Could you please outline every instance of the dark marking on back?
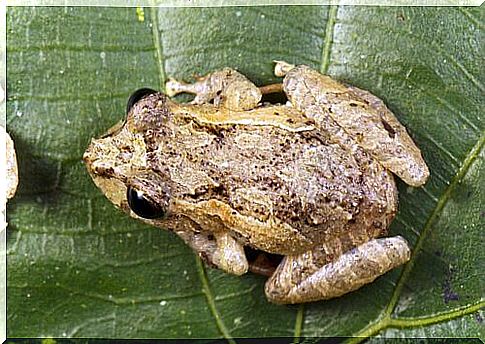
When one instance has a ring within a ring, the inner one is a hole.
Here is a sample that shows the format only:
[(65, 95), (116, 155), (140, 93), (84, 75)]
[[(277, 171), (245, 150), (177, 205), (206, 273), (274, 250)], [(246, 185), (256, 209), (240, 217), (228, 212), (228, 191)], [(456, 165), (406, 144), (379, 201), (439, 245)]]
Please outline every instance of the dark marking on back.
[(384, 128), (388, 133), (390, 138), (395, 138), (396, 131), (394, 130), (390, 124), (383, 119), (381, 117), (381, 123), (383, 124)]

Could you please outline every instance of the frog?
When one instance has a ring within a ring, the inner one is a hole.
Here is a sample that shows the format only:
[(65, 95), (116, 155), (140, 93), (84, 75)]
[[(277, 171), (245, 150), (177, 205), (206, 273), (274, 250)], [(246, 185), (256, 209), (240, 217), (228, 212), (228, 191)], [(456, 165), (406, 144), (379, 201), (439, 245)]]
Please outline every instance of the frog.
[[(274, 73), (282, 82), (259, 87), (235, 69), (227, 67), (215, 71), (188, 83), (170, 78), (165, 85), (165, 93), (146, 88), (134, 92), (128, 100), (125, 118), (99, 138), (92, 139), (83, 156), (89, 174), (96, 185), (113, 204), (132, 217), (159, 228), (175, 233), (208, 265), (239, 276), (253, 270), (267, 276), (264, 293), (268, 301), (278, 304), (296, 304), (336, 298), (358, 289), (409, 260), (412, 251), (403, 236), (388, 237), (388, 227), (398, 211), (398, 194), (394, 174), (412, 187), (422, 186), (430, 174), (420, 151), (403, 126), (380, 98), (362, 89), (343, 83), (308, 66), (275, 61)], [(263, 98), (272, 93), (281, 93), (287, 98), (279, 103), (269, 103)], [(180, 93), (194, 94), (191, 102), (178, 102), (173, 98)], [(256, 252), (257, 259), (249, 259), (250, 252)]]
[[(8, 224), (5, 220), (6, 216), (5, 215), (7, 203), (10, 199), (14, 197), (18, 186), (18, 167), (16, 153), (13, 140), (9, 134), (4, 127), (0, 124), (0, 140), (5, 148), (5, 154), (3, 166), (5, 166), (4, 174), (5, 176), (4, 188), (2, 190), (2, 194), (3, 202), (1, 202), (1, 212), (3, 216), (3, 219), (0, 224), (0, 232), (6, 228)], [(0, 94), (0, 104), (2, 100), (1, 93)]]

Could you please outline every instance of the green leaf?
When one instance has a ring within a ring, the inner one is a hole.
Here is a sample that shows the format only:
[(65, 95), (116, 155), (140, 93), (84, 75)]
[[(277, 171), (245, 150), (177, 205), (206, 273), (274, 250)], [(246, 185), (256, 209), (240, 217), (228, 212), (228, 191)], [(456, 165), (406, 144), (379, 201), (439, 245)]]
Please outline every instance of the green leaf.
[[(484, 184), (483, 165), (484, 124), (482, 118), (484, 79), (481, 48), (484, 8), (417, 8), (264, 6), (260, 7), (196, 8), (104, 8), (82, 7), (9, 8), (7, 16), (8, 79), (7, 126), (17, 145), (21, 186), (8, 208), (8, 336), (13, 337), (219, 338), (281, 336), (359, 336), (408, 337), (421, 333), (432, 336), (483, 336), (480, 310), (483, 306), (484, 254), (481, 231), (484, 226), (483, 201)], [(186, 79), (226, 66), (236, 67), (259, 85), (276, 81), (272, 73), (273, 59), (308, 64), (343, 81), (368, 90), (381, 97), (402, 121), (421, 149), (432, 173), (426, 186), (415, 189), (398, 182), (401, 209), (391, 228), (391, 234), (401, 233), (414, 246), (411, 262), (357, 291), (337, 299), (298, 306), (269, 305), (263, 294), (264, 277), (249, 274), (238, 278), (203, 266), (188, 248), (171, 233), (143, 225), (117, 211), (93, 185), (80, 159), (91, 137), (97, 137), (122, 118), (126, 101), (131, 92), (141, 87), (161, 88), (167, 76)], [(456, 333), (450, 329), (459, 326), (462, 330)]]

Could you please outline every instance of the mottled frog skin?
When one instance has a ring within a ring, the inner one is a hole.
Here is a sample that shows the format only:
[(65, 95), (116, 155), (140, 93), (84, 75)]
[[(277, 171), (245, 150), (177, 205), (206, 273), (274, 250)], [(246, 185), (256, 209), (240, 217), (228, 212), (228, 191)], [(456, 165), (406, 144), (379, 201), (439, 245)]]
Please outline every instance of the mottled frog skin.
[[(126, 120), (99, 139), (93, 139), (83, 157), (95, 183), (114, 204), (132, 216), (158, 227), (173, 231), (195, 250), (204, 261), (229, 273), (241, 275), (259, 263), (248, 262), (244, 247), (284, 256), (276, 270), (272, 269), (265, 290), (268, 300), (277, 303), (300, 303), (336, 297), (356, 289), (409, 259), (410, 252), (406, 241), (400, 237), (375, 239), (384, 235), (397, 210), (397, 192), (391, 171), (412, 186), (424, 185), (429, 173), (421, 154), (403, 127), (379, 99), (366, 91), (342, 84), (307, 67), (278, 62), (275, 71), (278, 76), (285, 76), (282, 84), (259, 88), (235, 70), (227, 68), (214, 72), (192, 84), (169, 80), (166, 93), (171, 96), (181, 92), (196, 93), (196, 98), (189, 104), (179, 104), (163, 93), (146, 90), (131, 99)], [(283, 89), (289, 101), (286, 105), (261, 104), (262, 93)]]

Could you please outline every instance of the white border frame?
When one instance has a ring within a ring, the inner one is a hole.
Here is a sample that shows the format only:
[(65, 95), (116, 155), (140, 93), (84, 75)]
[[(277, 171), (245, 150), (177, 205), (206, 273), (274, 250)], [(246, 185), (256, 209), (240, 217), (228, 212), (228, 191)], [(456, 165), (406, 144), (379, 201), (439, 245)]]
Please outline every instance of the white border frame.
[[(375, 6), (481, 6), (485, 0), (377, 0), (263, 0), (265, 3), (255, 0), (137, 0), (122, 1), (118, 0), (85, 0), (80, 3), (73, 0), (0, 0), (0, 119), (1, 123), (6, 129), (6, 6), (88, 6), (111, 7), (152, 7), (156, 6), (169, 7), (213, 7), (291, 5), (352, 5)], [(6, 340), (7, 318), (7, 309), (6, 250), (6, 231), (3, 225), (0, 229), (0, 344)], [(0, 190), (0, 195), (5, 197), (6, 190), (5, 185), (6, 175), (6, 155), (2, 154), (0, 161), (0, 167), (2, 184)], [(6, 223), (5, 213), (3, 211), (0, 223)], [(0, 145), (6, 147), (4, 140)]]

